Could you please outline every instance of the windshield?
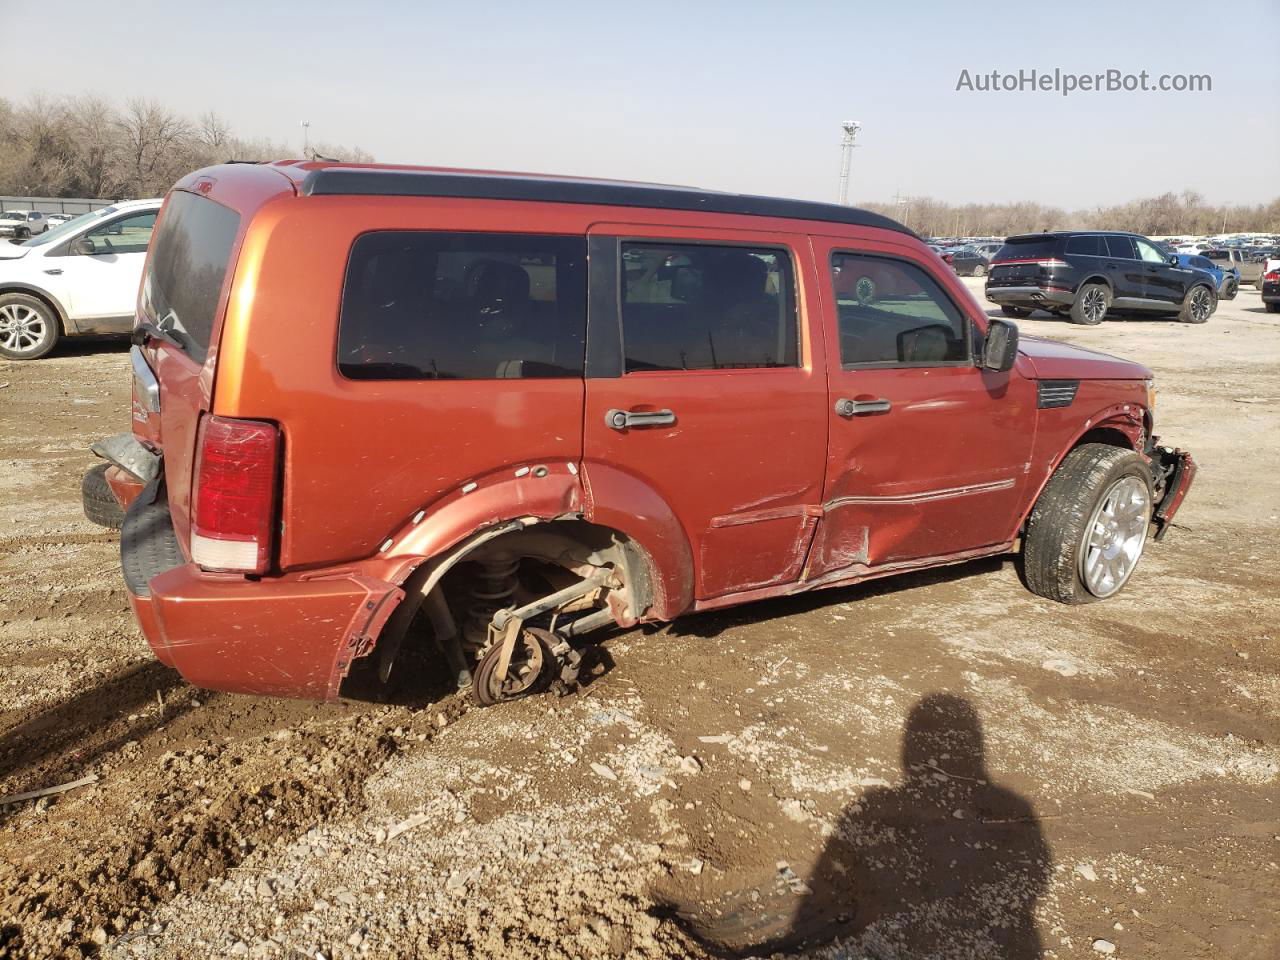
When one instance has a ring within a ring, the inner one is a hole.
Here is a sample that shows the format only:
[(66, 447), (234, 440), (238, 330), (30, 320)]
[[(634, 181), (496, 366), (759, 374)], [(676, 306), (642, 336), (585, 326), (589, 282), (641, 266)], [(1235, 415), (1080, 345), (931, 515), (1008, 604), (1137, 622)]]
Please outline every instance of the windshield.
[(6, 211), (0, 214), (0, 219), (9, 220), (26, 220), (26, 213), (22, 211)]
[(36, 247), (56, 242), (79, 230), (80, 228), (118, 211), (118, 207), (108, 206), (97, 210), (82, 214), (31, 239), (25, 242), (26, 247)]

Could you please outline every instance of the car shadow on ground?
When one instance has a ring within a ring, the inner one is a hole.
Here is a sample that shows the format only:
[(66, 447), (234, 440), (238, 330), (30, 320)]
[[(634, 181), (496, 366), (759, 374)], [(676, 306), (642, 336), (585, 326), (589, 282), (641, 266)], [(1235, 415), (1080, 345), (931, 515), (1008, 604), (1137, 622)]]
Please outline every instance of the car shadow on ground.
[(729, 628), (749, 625), (872, 597), (884, 596), (938, 583), (957, 582), (998, 571), (1013, 558), (1006, 556), (994, 556), (968, 561), (964, 563), (876, 579), (844, 587), (826, 588), (790, 596), (757, 601), (723, 610), (686, 615), (669, 624), (645, 625), (646, 632), (666, 631), (670, 636), (683, 637), (714, 638)]
[(128, 352), (131, 346), (129, 337), (120, 335), (87, 335), (63, 338), (55, 347), (50, 357), (69, 357)]
[(801, 880), (785, 866), (759, 884), (695, 904), (664, 903), (658, 911), (671, 917), (715, 956), (736, 958), (791, 953), (842, 940), (849, 956), (987, 956), (1015, 960), (1037, 960), (1043, 953), (1033, 911), (1051, 876), (1052, 857), (1030, 801), (996, 782), (986, 763), (981, 719), (968, 699), (949, 693), (932, 693), (915, 704), (906, 720), (901, 749), (902, 774), (896, 785), (873, 788), (845, 808), (809, 876)]

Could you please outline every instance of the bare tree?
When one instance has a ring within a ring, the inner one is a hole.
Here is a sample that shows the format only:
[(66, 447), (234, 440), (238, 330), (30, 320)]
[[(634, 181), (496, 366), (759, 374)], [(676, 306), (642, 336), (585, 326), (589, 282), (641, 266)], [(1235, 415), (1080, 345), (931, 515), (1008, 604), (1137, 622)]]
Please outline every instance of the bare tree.
[(190, 141), (194, 132), (191, 124), (153, 100), (133, 99), (128, 102), (118, 124), (123, 136), (123, 152), (125, 168), (123, 181), (128, 192), (135, 196), (151, 196), (163, 193), (189, 166)]

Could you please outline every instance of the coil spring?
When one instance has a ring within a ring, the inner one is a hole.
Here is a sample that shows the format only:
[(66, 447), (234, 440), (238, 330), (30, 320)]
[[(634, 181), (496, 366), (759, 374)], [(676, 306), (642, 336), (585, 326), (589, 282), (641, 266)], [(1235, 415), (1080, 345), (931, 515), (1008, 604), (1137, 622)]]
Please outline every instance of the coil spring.
[(504, 556), (487, 560), (478, 561), (482, 569), (471, 590), (464, 628), (464, 637), (467, 643), (478, 648), (483, 648), (488, 642), (488, 628), (493, 616), (498, 610), (511, 605), (518, 584), (517, 573), (520, 563), (518, 558)]

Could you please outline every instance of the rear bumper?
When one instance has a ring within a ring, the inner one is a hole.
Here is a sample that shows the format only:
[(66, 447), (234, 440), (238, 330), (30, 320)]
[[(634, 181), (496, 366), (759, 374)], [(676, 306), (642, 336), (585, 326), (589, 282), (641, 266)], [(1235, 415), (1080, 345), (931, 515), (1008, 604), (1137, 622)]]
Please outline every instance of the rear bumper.
[(985, 292), (988, 300), (997, 304), (1026, 305), (1043, 305), (1070, 306), (1074, 301), (1074, 294), (1069, 291), (1052, 288), (1043, 288), (1035, 285), (1023, 286), (993, 286), (987, 285)]
[(232, 692), (332, 701), (355, 658), (370, 652), (383, 625), (405, 594), (396, 585), (363, 575), (350, 567), (259, 579), (207, 573), (185, 560), (174, 536), (167, 503), (160, 494), (157, 479), (136, 498), (127, 513), (121, 539), (121, 560), (134, 614), (157, 659), (178, 670), (188, 682), (204, 688)]
[(1157, 527), (1155, 537), (1157, 541), (1161, 540), (1171, 525), (1174, 516), (1182, 504), (1191, 487), (1198, 468), (1190, 453), (1176, 448), (1156, 447), (1153, 452), (1153, 467), (1158, 465), (1165, 478), (1164, 492), (1153, 513), (1153, 521)]

